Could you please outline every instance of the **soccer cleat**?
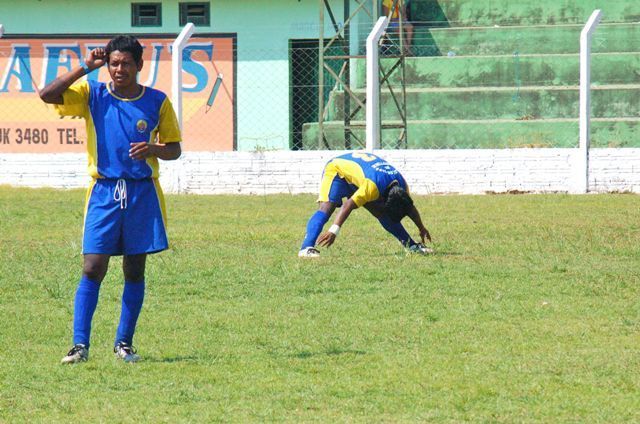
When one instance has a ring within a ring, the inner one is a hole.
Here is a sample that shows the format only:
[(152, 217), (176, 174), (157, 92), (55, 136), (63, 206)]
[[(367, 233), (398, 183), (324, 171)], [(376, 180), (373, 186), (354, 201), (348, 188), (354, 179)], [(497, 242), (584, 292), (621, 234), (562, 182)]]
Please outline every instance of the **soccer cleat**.
[(303, 258), (319, 258), (320, 254), (319, 250), (314, 247), (306, 247), (308, 248), (301, 249), (298, 254), (298, 257)]
[(136, 350), (130, 345), (124, 342), (119, 342), (114, 348), (115, 355), (118, 359), (122, 359), (124, 362), (131, 363), (137, 362), (141, 359), (139, 355), (136, 354)]
[(81, 344), (75, 344), (72, 348), (67, 354), (66, 356), (61, 359), (61, 364), (73, 364), (82, 362), (86, 362), (88, 359), (88, 353), (89, 355), (88, 349), (85, 345)]
[(424, 255), (430, 254), (434, 253), (434, 249), (426, 246), (420, 243), (418, 243), (408, 247), (407, 250), (410, 253), (414, 253)]

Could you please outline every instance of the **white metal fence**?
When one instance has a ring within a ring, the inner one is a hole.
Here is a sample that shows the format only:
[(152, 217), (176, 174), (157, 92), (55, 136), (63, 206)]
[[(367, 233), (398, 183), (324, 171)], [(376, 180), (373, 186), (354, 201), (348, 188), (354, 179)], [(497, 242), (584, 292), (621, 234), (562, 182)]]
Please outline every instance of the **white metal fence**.
[[(345, 63), (338, 60), (330, 63), (334, 72), (324, 73), (324, 87), (319, 87), (318, 40), (311, 38), (286, 40), (268, 49), (226, 47), (228, 55), (236, 57), (231, 75), (225, 74), (224, 82), (236, 79), (238, 86), (230, 85), (227, 100), (233, 104), (233, 129), (237, 152), (229, 153), (189, 149), (192, 138), (216, 138), (215, 131), (194, 135), (198, 128), (190, 126), (182, 160), (165, 164), (164, 184), (170, 192), (227, 193), (295, 192), (314, 191), (323, 160), (340, 150), (366, 148), (367, 130), (379, 134), (379, 146), (385, 156), (410, 167), (409, 178), (420, 192), (451, 192), (472, 193), (516, 191), (639, 191), (637, 178), (640, 111), (640, 25), (636, 23), (603, 23), (593, 35), (591, 78), (592, 105), (591, 148), (579, 150), (580, 25), (565, 25), (540, 28), (502, 25), (488, 28), (432, 27), (416, 21), (410, 54), (404, 57), (404, 73), (378, 74), (382, 84), (376, 113), (367, 78), (365, 37), (349, 50), (354, 57), (348, 63), (349, 88), (362, 104), (352, 100), (349, 106), (347, 88), (334, 77)], [(0, 184), (81, 187), (86, 183), (83, 154), (16, 154), (4, 152), (0, 143)], [(389, 33), (377, 50), (383, 68), (390, 69), (398, 55), (397, 34)], [(402, 128), (397, 105), (391, 91), (404, 92), (406, 123)], [(380, 130), (365, 125), (367, 114), (362, 105), (372, 108), (373, 116), (379, 116)], [(192, 114), (205, 104), (200, 98), (186, 103), (182, 114)], [(324, 139), (319, 136), (319, 97), (324, 97)], [(235, 160), (248, 177), (244, 178), (228, 170)], [(27, 120), (30, 110), (16, 110), (10, 112)], [(360, 24), (357, 32), (370, 32), (372, 24)], [(299, 178), (297, 184), (283, 183), (280, 177)], [(235, 175), (242, 185), (230, 183), (225, 175)], [(275, 172), (269, 159), (287, 171)], [(210, 78), (206, 91), (213, 92), (214, 78)], [(339, 57), (341, 46), (330, 54)], [(544, 43), (549, 39), (559, 40), (558, 44)], [(216, 117), (215, 106), (207, 117)], [(345, 120), (351, 127), (346, 137)], [(405, 131), (403, 142), (399, 142), (401, 131)], [(320, 149), (324, 152), (296, 152)]]

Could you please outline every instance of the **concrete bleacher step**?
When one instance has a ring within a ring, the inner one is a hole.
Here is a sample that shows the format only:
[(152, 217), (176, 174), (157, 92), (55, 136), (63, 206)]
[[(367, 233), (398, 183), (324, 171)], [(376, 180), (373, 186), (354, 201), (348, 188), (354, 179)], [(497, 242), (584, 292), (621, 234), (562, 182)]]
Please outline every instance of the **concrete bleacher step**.
[[(441, 28), (431, 28), (416, 22), (413, 41), (413, 51), (416, 56), (479, 55), (498, 55), (518, 53), (523, 54), (544, 54), (579, 53), (579, 39), (583, 24), (551, 26), (546, 25), (528, 26), (505, 26), (493, 25), (489, 27)], [(600, 25), (593, 36), (592, 49), (593, 53), (610, 52), (631, 52), (640, 50), (640, 23), (613, 23)]]
[(535, 1), (527, 0), (411, 0), (410, 10), (412, 21), (430, 21), (433, 25), (460, 26), (483, 26), (497, 24), (546, 24), (553, 25), (571, 23), (584, 23), (595, 9), (602, 9), (604, 17), (604, 22), (619, 22), (640, 21), (640, 3), (634, 0), (608, 0), (604, 2), (600, 0), (539, 0)]
[[(579, 86), (554, 87), (540, 86), (532, 87), (482, 87), (446, 89), (407, 88), (406, 108), (408, 120), (459, 119), (530, 119), (573, 118), (578, 117), (579, 103)], [(640, 117), (640, 84), (635, 85), (619, 85), (596, 87), (592, 89), (591, 109), (593, 117), (602, 118), (627, 117)], [(381, 116), (387, 120), (398, 120), (401, 116), (394, 100), (387, 90), (382, 90), (380, 97)], [(335, 91), (327, 116), (329, 120), (343, 120), (343, 103), (344, 91)], [(352, 119), (364, 121), (364, 110), (360, 110)], [(359, 90), (355, 92), (361, 99), (366, 95)]]
[[(563, 86), (579, 84), (579, 54), (541, 55), (530, 55), (510, 54), (512, 55), (491, 56), (407, 58), (405, 65), (405, 79), (407, 87), (417, 88), (422, 87), (471, 87), (494, 86), (527, 86), (542, 85)], [(613, 84), (640, 84), (640, 51), (631, 53), (601, 53), (592, 55), (591, 80), (594, 85)], [(364, 61), (359, 60), (354, 63), (356, 77), (352, 86), (356, 88), (366, 86), (366, 65)], [(388, 79), (393, 86), (400, 86), (401, 75), (400, 71), (394, 71)], [(391, 59), (382, 59), (381, 64), (384, 69), (391, 69), (395, 61)], [(640, 50), (640, 41), (637, 48)]]
[[(604, 17), (592, 40), (592, 57), (591, 142), (593, 147), (640, 147), (640, 0), (537, 0), (411, 0), (411, 18), (415, 25), (413, 49), (415, 56), (406, 58), (405, 77), (407, 120), (407, 145), (396, 145), (401, 131), (400, 114), (385, 85), (381, 90), (382, 144), (383, 148), (493, 148), (516, 147), (574, 147), (578, 146), (579, 56), (579, 36), (584, 24), (595, 9), (601, 8)], [(345, 149), (343, 101), (345, 93), (339, 90), (333, 90), (323, 131), (329, 148)], [(364, 98), (365, 61), (355, 60), (350, 86), (360, 98)], [(351, 120), (353, 132), (351, 148), (364, 148), (364, 113), (362, 109)], [(318, 123), (303, 124), (303, 145), (310, 149), (318, 148)], [(397, 72), (389, 79), (396, 93), (401, 90), (401, 73)], [(383, 54), (380, 62), (387, 70), (396, 60)], [(388, 50), (389, 56), (398, 52), (393, 47)]]
[[(409, 121), (407, 128), (407, 145), (397, 145), (401, 129), (394, 128), (381, 130), (381, 144), (383, 148), (511, 148), (534, 147), (578, 147), (578, 119), (549, 119), (547, 120), (465, 120)], [(591, 147), (640, 147), (640, 118), (593, 119), (591, 123)], [(344, 123), (336, 121), (324, 122), (324, 132), (330, 149), (345, 149)], [(303, 149), (313, 150), (318, 148), (318, 123), (303, 124)], [(351, 149), (365, 148), (364, 121), (352, 121), (354, 135)], [(385, 121), (392, 126), (400, 123)]]

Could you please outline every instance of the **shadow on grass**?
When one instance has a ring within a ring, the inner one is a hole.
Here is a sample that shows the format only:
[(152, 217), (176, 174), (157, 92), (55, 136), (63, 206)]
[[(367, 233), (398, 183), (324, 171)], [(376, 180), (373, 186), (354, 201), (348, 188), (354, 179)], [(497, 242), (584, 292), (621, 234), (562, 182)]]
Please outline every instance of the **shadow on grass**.
[(325, 356), (351, 355), (364, 355), (367, 353), (361, 350), (343, 349), (335, 348), (333, 349), (329, 349), (324, 351), (316, 352), (302, 351), (294, 354), (286, 355), (293, 358), (306, 359), (314, 357)]
[(435, 252), (425, 256), (434, 257), (441, 257), (460, 256), (464, 256), (466, 255), (460, 252), (450, 251), (435, 251)]
[(194, 363), (199, 362), (201, 358), (192, 355), (190, 356), (185, 356), (163, 357), (152, 357), (154, 356), (144, 358), (144, 362), (161, 363), (178, 363), (182, 362), (189, 363)]
[(465, 256), (465, 254), (461, 252), (456, 251), (444, 250), (436, 249), (433, 253), (429, 253), (424, 255), (414, 253), (404, 252), (391, 252), (387, 254), (381, 255), (380, 256), (384, 257), (395, 256), (393, 257), (412, 258), (422, 258), (426, 259), (436, 257), (444, 257)]

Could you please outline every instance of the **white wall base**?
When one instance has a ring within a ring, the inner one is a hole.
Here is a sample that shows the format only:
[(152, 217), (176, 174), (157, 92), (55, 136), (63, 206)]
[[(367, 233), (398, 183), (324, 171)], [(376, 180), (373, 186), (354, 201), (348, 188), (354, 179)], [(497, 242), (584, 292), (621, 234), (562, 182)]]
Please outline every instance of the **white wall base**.
[[(387, 150), (377, 152), (399, 169), (407, 179), (413, 194), (444, 193), (479, 194), (491, 192), (579, 192), (580, 180), (576, 176), (576, 164), (580, 159), (578, 149), (535, 149), (465, 150)], [(161, 183), (166, 193), (233, 194), (316, 193), (324, 164), (331, 158), (344, 152), (328, 151), (267, 151), (263, 152), (185, 152), (179, 160), (171, 162), (161, 162)], [(0, 184), (27, 187), (83, 188), (88, 185), (86, 154), (0, 154)], [(607, 149), (590, 149), (590, 167), (589, 186), (591, 192), (629, 192), (640, 193), (640, 149)]]

